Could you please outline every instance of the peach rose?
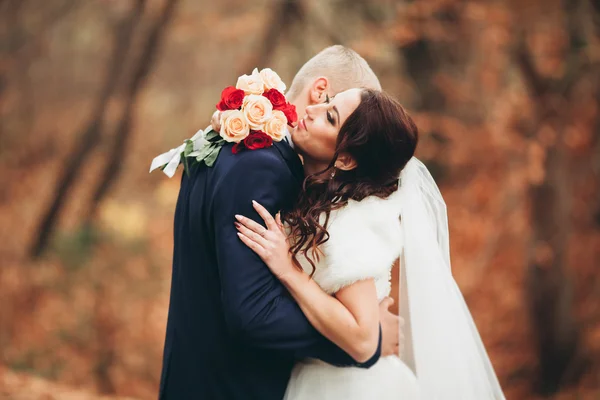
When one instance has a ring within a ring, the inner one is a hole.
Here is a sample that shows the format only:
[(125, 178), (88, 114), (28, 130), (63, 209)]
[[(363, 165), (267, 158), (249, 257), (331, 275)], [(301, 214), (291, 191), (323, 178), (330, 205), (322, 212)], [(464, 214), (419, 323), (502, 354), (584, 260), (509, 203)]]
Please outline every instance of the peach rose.
[(274, 110), (271, 118), (265, 124), (264, 128), (264, 132), (268, 135), (275, 141), (281, 141), (285, 137), (287, 129), (287, 119), (285, 115), (282, 111), (278, 110)]
[(250, 94), (254, 94), (259, 95), (263, 93), (264, 89), (264, 83), (260, 74), (255, 67), (251, 75), (243, 75), (239, 77), (236, 86), (237, 89), (245, 90), (244, 91), (246, 95)]
[(242, 109), (245, 116), (251, 129), (258, 130), (263, 130), (264, 124), (271, 119), (273, 110), (271, 102), (265, 96), (251, 94), (246, 96)]
[(278, 75), (271, 68), (266, 68), (260, 71), (260, 75), (264, 84), (265, 91), (271, 89), (276, 89), (283, 94), (286, 90), (286, 86)]
[(250, 128), (247, 120), (241, 110), (228, 110), (222, 112), (220, 118), (220, 123), (221, 127), (220, 131), (220, 135), (225, 141), (230, 142), (238, 143), (247, 137), (250, 131)]

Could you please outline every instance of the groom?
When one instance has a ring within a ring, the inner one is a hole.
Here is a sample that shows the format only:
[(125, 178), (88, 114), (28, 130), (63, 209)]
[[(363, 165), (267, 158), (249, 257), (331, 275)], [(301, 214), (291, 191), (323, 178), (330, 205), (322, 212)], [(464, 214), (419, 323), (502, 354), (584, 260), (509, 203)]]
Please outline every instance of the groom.
[[(301, 162), (286, 140), (266, 149), (232, 154), (230, 144), (226, 145), (212, 169), (200, 164), (192, 167), (189, 177), (184, 174), (175, 213), (173, 269), (171, 292), (159, 398), (171, 400), (187, 399), (228, 400), (282, 400), (295, 360), (312, 357), (334, 365), (368, 368), (378, 360), (381, 354), (391, 354), (398, 342), (398, 319), (388, 311), (389, 302), (385, 301), (380, 308), (381, 330), (380, 345), (371, 359), (364, 363), (358, 363), (314, 329), (282, 285), (256, 255), (239, 240), (234, 225), (234, 215), (241, 214), (263, 223), (252, 207), (251, 200), (256, 200), (272, 213), (291, 208), (298, 195), (304, 176)], [(306, 106), (322, 102), (324, 98), (353, 87), (381, 88), (377, 78), (364, 59), (353, 51), (342, 46), (334, 46), (324, 50), (306, 63), (295, 77), (288, 93), (288, 100), (297, 107), (298, 115), (303, 116)]]

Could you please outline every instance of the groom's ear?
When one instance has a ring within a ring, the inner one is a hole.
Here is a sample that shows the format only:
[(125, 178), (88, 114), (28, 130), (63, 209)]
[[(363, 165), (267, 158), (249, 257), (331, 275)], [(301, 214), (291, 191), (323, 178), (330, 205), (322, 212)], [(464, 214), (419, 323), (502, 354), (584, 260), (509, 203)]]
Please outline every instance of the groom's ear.
[(330, 85), (328, 79), (322, 76), (316, 79), (309, 88), (309, 105), (319, 104), (325, 101), (325, 97)]
[(357, 163), (356, 161), (350, 154), (346, 153), (341, 153), (338, 157), (334, 164), (336, 168), (341, 170), (348, 171), (349, 171), (356, 168), (357, 167)]

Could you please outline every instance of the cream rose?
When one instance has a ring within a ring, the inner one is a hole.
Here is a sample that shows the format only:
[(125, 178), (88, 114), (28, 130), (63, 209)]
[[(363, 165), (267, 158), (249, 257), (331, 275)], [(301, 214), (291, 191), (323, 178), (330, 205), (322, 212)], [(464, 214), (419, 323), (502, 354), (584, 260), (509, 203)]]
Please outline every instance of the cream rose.
[(229, 110), (221, 112), (220, 123), (221, 127), (220, 131), (220, 135), (225, 141), (238, 143), (247, 137), (250, 131), (250, 126), (244, 114), (239, 110)]
[(278, 110), (274, 110), (272, 116), (265, 124), (264, 128), (264, 132), (268, 135), (275, 141), (281, 141), (285, 137), (287, 129), (287, 119), (285, 115), (282, 111)]
[(255, 67), (251, 75), (243, 75), (239, 77), (236, 86), (237, 89), (244, 90), (246, 95), (250, 94), (254, 94), (259, 95), (263, 93), (264, 89), (264, 83), (262, 79), (261, 75)]
[(260, 75), (264, 84), (265, 91), (271, 89), (276, 89), (283, 94), (286, 90), (286, 86), (279, 76), (279, 75), (269, 68), (266, 68), (260, 71)]
[(263, 130), (265, 123), (272, 118), (273, 111), (272, 104), (267, 98), (261, 95), (247, 95), (244, 100), (244, 103), (242, 107), (242, 111), (246, 118), (251, 129), (258, 130)]

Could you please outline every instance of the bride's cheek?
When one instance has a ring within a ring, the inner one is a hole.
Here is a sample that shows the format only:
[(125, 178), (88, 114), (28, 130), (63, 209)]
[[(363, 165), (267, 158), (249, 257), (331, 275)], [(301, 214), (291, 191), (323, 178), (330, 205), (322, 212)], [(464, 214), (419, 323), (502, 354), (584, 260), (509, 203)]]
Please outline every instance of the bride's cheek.
[(299, 132), (299, 136), (302, 138), (306, 138), (310, 135), (308, 131), (309, 130), (304, 130)]

